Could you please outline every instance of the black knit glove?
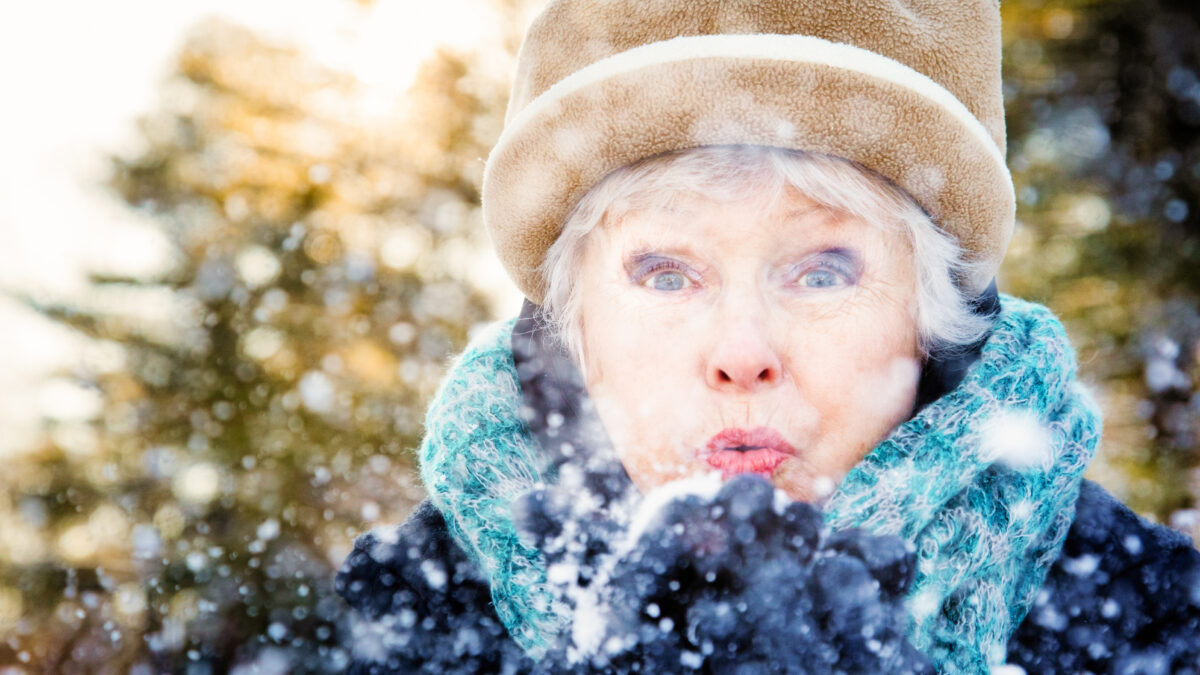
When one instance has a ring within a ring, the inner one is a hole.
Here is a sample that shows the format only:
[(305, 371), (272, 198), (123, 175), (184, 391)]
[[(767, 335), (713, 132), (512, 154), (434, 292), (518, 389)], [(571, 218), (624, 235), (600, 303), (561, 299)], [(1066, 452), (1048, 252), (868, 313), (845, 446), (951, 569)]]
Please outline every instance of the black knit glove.
[(481, 673), (524, 673), (533, 670), (533, 663), (510, 638), (491, 606), (491, 594), (486, 580), (450, 538), (438, 508), (426, 500), (401, 527), (380, 528), (360, 536), (334, 582), (335, 589), (357, 612), (350, 631), (344, 637), (352, 659), (345, 669), (349, 675), (475, 675)]
[(546, 553), (550, 577), (575, 606), (573, 633), (538, 665), (547, 672), (678, 673), (933, 673), (928, 661), (904, 638), (907, 616), (901, 601), (913, 578), (913, 556), (898, 538), (872, 536), (860, 531), (824, 532), (819, 511), (806, 503), (777, 503), (773, 486), (758, 476), (742, 476), (725, 483), (712, 501), (692, 494), (669, 501), (628, 546), (618, 543), (628, 533), (611, 518), (579, 507), (587, 501), (553, 489), (530, 494), (516, 504), (518, 527)]

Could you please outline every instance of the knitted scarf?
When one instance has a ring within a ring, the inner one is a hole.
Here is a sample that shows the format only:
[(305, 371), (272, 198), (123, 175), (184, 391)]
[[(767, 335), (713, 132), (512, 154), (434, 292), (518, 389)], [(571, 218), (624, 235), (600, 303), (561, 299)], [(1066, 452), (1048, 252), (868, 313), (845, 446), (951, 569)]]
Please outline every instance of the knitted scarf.
[[(824, 506), (827, 521), (833, 528), (858, 527), (902, 537), (914, 545), (918, 561), (916, 578), (908, 600), (911, 642), (929, 656), (941, 672), (986, 672), (989, 666), (1003, 662), (1008, 638), (1024, 617), (1051, 564), (1056, 560), (1072, 520), (1082, 474), (1100, 438), (1100, 418), (1094, 401), (1075, 380), (1075, 358), (1062, 326), (1046, 308), (1002, 295), (1002, 311), (980, 357), (957, 388), (927, 406), (878, 445), (844, 479)], [(456, 541), (488, 577), (497, 614), (519, 645), (537, 658), (570, 623), (564, 608), (554, 600), (539, 552), (520, 542), (508, 507), (513, 499), (547, 478), (547, 458), (520, 421), (522, 400), (510, 345), (513, 320), (493, 325), (474, 339), (448, 374), (429, 409), (419, 457), (422, 480)]]

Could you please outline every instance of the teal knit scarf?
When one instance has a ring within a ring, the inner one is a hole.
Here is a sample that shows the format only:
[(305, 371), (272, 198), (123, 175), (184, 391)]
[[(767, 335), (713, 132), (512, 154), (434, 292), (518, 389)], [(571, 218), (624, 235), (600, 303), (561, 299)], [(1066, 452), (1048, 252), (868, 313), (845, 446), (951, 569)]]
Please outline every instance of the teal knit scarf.
[[(914, 544), (919, 565), (909, 598), (910, 638), (944, 672), (983, 672), (1004, 659), (1006, 641), (1024, 617), (1051, 564), (1057, 558), (1073, 517), (1081, 476), (1100, 439), (1100, 417), (1094, 401), (1075, 380), (1075, 358), (1062, 326), (1046, 308), (1002, 295), (1002, 309), (991, 337), (961, 384), (894, 431), (848, 474), (824, 506), (827, 521), (833, 528), (858, 527), (902, 537)], [(421, 477), (454, 538), (488, 577), (497, 614), (515, 640), (532, 655), (539, 656), (570, 622), (549, 586), (540, 554), (519, 540), (508, 508), (512, 499), (545, 480), (546, 458), (520, 421), (521, 396), (510, 346), (513, 321), (493, 325), (474, 340), (448, 374), (428, 412), (420, 457)]]

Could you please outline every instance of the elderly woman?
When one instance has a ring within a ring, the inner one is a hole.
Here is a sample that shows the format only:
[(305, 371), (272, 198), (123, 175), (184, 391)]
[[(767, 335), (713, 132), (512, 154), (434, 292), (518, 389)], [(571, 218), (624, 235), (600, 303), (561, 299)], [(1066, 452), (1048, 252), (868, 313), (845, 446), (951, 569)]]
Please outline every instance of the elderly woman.
[[(428, 413), (420, 473), (430, 496), (404, 525), (363, 535), (338, 578), (338, 589), (364, 616), (354, 634), (355, 668), (365, 672), (520, 672), (575, 667), (621, 669), (618, 653), (660, 639), (612, 627), (622, 610), (695, 647), (629, 668), (643, 672), (724, 671), (734, 662), (772, 672), (852, 671), (875, 668), (981, 673), (1009, 661), (1033, 672), (1200, 672), (1200, 556), (1183, 537), (1139, 519), (1081, 476), (1100, 439), (1097, 406), (1075, 380), (1075, 358), (1061, 326), (1045, 308), (997, 294), (992, 280), (1013, 229), (1014, 198), (1006, 165), (997, 2), (912, 3), (895, 0), (608, 0), (554, 0), (533, 23), (522, 51), (504, 134), (488, 160), (483, 211), (500, 258), (529, 300), (521, 318), (484, 330), (455, 364)], [(722, 662), (721, 640), (733, 640), (668, 569), (698, 570), (723, 555), (721, 573), (697, 577), (694, 585), (727, 583), (749, 633), (805, 628), (787, 640), (744, 640), (754, 654)], [(687, 626), (661, 620), (661, 602), (642, 604), (659, 576)], [(804, 530), (765, 553), (741, 556), (753, 542)], [(854, 619), (837, 619), (837, 605), (870, 596)], [(597, 603), (599, 587), (639, 588)], [(874, 662), (851, 655), (847, 640), (862, 641)], [(860, 561), (833, 569), (827, 561), (849, 551)], [(803, 561), (804, 571), (779, 577), (788, 560)], [(763, 592), (755, 579), (793, 579)], [(747, 502), (767, 480), (777, 493)], [(803, 529), (809, 516), (822, 518), (820, 533)], [(899, 644), (884, 639), (897, 615)], [(704, 493), (705, 478), (726, 484)]]

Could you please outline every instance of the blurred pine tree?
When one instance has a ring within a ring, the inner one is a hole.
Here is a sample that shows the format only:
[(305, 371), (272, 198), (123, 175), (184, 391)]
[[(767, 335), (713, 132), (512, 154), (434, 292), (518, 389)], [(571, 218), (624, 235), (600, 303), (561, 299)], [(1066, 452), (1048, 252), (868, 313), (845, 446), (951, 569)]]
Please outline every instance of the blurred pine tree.
[(346, 609), (332, 591), (332, 578), (354, 536), (369, 524), (400, 521), (422, 493), (413, 476), (411, 450), (419, 441), (423, 410), (450, 356), (464, 345), (469, 328), (491, 317), (479, 270), (488, 251), (477, 208), (482, 163), (499, 129), (508, 83), (479, 76), (471, 56), (441, 51), (419, 72), (403, 115), (364, 114), (362, 84), (232, 26), (212, 21), (195, 29), (178, 58), (176, 76), (165, 85), (162, 108), (143, 121), (145, 149), (135, 157), (114, 159), (112, 185), (125, 201), (158, 217), (173, 244), (176, 265), (160, 279), (94, 278), (96, 301), (62, 305), (30, 300), (40, 311), (117, 348), (122, 364), (105, 372), (76, 372), (74, 378), (99, 392), (104, 405), (95, 423), (63, 429), (48, 421), (48, 442), (0, 475), (6, 519), (32, 526), (3, 538), (38, 550), (0, 562), (0, 579), (20, 595), (0, 593), (0, 615), (10, 599), (22, 616), (0, 648), (0, 661), (48, 672), (216, 672), (255, 662), (267, 672), (339, 672), (345, 663), (339, 640)]
[(1054, 2), (1004, 2), (1006, 99), (1008, 105), (1009, 157), (1019, 197), (1019, 225), (1003, 271), (1002, 286), (1012, 293), (1047, 303), (1063, 318), (1079, 349), (1082, 374), (1095, 384), (1105, 411), (1105, 438), (1091, 474), (1138, 510), (1167, 520), (1176, 513), (1178, 525), (1200, 536), (1193, 508), (1200, 496), (1200, 363), (1200, 85), (1200, 8), (1186, 0), (1129, 1), (1069, 0)]

